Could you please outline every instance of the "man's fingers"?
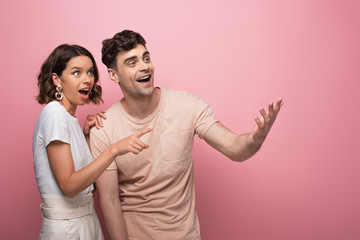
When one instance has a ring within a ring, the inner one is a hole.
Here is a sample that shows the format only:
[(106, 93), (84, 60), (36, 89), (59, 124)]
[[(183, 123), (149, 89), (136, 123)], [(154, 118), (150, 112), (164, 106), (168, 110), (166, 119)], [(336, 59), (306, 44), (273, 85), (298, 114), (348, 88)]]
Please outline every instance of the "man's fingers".
[(264, 122), (269, 122), (272, 120), (270, 118), (264, 109), (264, 108), (261, 107), (259, 111), (260, 111), (261, 115), (263, 118)]
[(268, 114), (271, 119), (274, 117), (274, 105), (272, 101), (268, 106)]
[(255, 119), (255, 121), (259, 128), (263, 128), (264, 126), (263, 122), (262, 122), (258, 116), (256, 116)]
[(281, 98), (279, 98), (276, 103), (274, 109), (276, 113), (278, 113), (281, 107), (282, 105), (283, 107), (284, 102), (283, 104), (283, 99)]

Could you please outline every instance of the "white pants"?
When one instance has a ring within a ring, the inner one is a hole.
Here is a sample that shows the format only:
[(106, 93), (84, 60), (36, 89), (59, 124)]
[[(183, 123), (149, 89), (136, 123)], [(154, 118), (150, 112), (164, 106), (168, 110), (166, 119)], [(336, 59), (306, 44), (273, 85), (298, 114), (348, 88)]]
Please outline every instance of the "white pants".
[(100, 224), (95, 211), (92, 194), (84, 195), (79, 195), (72, 199), (65, 196), (42, 194), (41, 197), (42, 199), (41, 210), (43, 218), (39, 239), (44, 240), (85, 240), (104, 240)]

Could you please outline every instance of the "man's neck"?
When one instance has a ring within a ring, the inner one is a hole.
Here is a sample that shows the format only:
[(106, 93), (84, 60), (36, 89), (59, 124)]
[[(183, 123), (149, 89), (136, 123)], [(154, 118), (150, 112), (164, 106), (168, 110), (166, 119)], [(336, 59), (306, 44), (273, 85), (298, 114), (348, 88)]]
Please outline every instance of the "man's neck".
[(160, 101), (161, 95), (161, 90), (158, 88), (154, 88), (154, 90), (152, 94), (148, 97), (144, 98), (134, 98), (130, 96), (124, 96), (124, 97), (121, 101), (122, 106), (129, 115), (137, 119), (143, 119), (147, 117), (153, 113), (157, 107)]

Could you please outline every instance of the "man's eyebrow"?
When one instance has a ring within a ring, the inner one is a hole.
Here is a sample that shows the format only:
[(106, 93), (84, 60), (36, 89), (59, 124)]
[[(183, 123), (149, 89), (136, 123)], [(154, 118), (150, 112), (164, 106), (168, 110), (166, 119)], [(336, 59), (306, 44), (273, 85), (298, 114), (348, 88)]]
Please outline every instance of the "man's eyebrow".
[(124, 64), (131, 60), (136, 60), (137, 58), (137, 56), (132, 56), (128, 58), (127, 57), (124, 61)]
[[(124, 65), (125, 64), (129, 61), (138, 59), (137, 58), (137, 56), (132, 56), (128, 58), (127, 57), (124, 61)], [(145, 51), (143, 54), (143, 57), (150, 54), (149, 51)]]

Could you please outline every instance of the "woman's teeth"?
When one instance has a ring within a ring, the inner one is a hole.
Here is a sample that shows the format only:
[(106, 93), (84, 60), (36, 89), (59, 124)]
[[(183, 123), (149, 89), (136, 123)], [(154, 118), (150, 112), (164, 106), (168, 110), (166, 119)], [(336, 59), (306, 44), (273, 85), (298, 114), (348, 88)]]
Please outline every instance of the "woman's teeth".
[(82, 89), (78, 91), (80, 94), (87, 95), (89, 91), (89, 89)]

